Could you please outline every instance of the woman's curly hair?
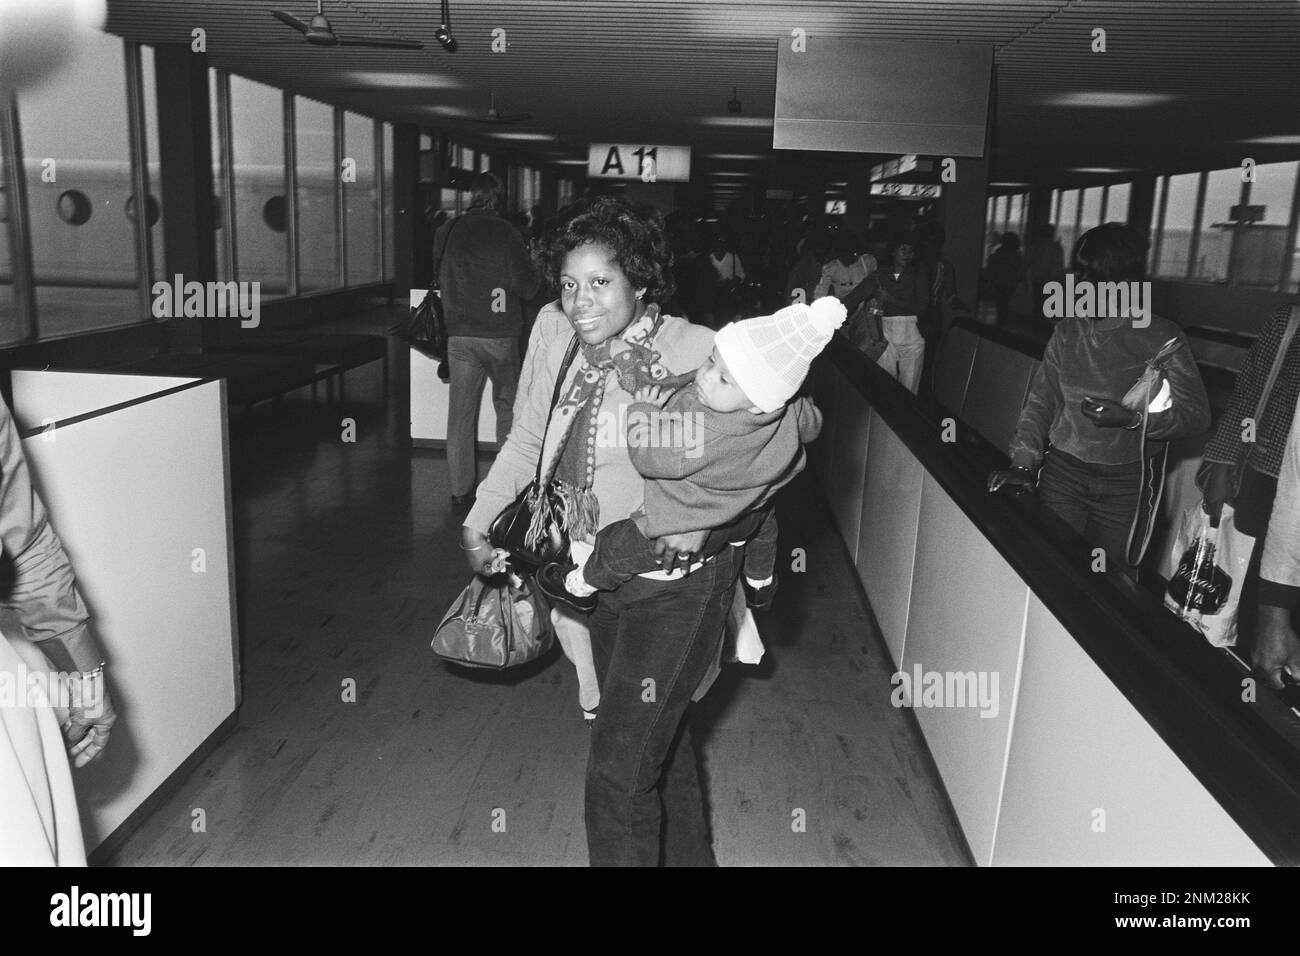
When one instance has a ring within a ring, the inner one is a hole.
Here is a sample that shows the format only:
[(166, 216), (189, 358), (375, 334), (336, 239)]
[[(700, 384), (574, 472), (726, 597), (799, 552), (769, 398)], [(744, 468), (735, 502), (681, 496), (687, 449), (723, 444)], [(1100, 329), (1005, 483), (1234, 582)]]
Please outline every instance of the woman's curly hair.
[(590, 242), (607, 247), (633, 288), (646, 288), (646, 303), (666, 301), (674, 291), (672, 251), (659, 213), (651, 207), (632, 204), (616, 197), (599, 196), (577, 200), (560, 212), (540, 251), (541, 267), (553, 288), (558, 287), (558, 280), (568, 252)]

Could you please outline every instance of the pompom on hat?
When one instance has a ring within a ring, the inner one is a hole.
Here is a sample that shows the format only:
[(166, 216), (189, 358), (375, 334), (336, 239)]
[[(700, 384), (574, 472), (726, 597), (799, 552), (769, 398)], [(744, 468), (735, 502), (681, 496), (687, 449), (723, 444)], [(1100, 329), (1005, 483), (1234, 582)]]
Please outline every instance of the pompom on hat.
[(836, 297), (825, 296), (809, 304), (793, 304), (770, 315), (741, 320), (724, 326), (715, 336), (715, 347), (735, 382), (755, 406), (765, 413), (779, 409), (796, 394), (807, 376), (811, 362), (823, 349), (846, 319), (846, 308)]

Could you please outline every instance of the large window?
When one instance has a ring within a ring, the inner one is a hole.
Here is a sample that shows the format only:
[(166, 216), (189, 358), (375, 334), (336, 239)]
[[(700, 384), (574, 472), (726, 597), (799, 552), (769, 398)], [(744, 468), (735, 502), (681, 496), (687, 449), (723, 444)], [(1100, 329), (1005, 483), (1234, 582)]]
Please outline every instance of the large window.
[(217, 279), (227, 281), (234, 279), (227, 241), (228, 230), (226, 226), (225, 200), (227, 189), (222, 147), (223, 139), (221, 133), (219, 111), (220, 107), (219, 86), (224, 80), (215, 68), (210, 68), (209, 74), (210, 139), (213, 163), (212, 173), (214, 204), (215, 243)]
[(286, 235), (287, 219), (283, 139), (283, 99), (280, 90), (233, 75), (230, 79), (234, 203), (235, 211), (236, 278), (241, 281), (258, 281), (262, 298), (287, 294), (289, 269)]
[(153, 199), (150, 203), (150, 231), (152, 274), (149, 282), (165, 276), (165, 255), (164, 236), (160, 200), (160, 147), (158, 137), (158, 115), (154, 57), (152, 47), (141, 47), (141, 64), (143, 84), (148, 180)]
[(1251, 213), (1236, 226), (1236, 236), (1232, 252), (1231, 277), (1234, 284), (1266, 288), (1272, 288), (1289, 278), (1286, 288), (1294, 290), (1299, 271), (1296, 267), (1296, 250), (1287, 248), (1288, 226), (1297, 186), (1297, 177), (1300, 161), (1257, 166), (1255, 170), (1255, 181), (1249, 185), (1248, 205)]
[(344, 120), (344, 165), (349, 174), (342, 178), (345, 209), (347, 256), (347, 286), (378, 281), (379, 204), (375, 164), (374, 120), (348, 112)]
[(1109, 185), (1106, 191), (1106, 202), (1103, 217), (1103, 222), (1127, 222), (1128, 217), (1131, 183), (1118, 183)]
[[(20, 336), (13, 294), (13, 280), (8, 231), (8, 221), (10, 214), (10, 198), (12, 194), (12, 188), (7, 177), (9, 172), (5, 164), (4, 151), (0, 148), (0, 343), (13, 341)], [(0, 109), (5, 108), (0, 103)]]
[(1016, 233), (1023, 243), (1024, 237), (1025, 218), (1027, 211), (1027, 194), (1019, 193), (1008, 196), (1007, 214), (1003, 231)]
[(40, 335), (51, 336), (147, 320), (140, 291), (133, 222), (127, 211), (135, 212), (130, 150), (124, 46), (122, 39), (104, 32), (86, 40), (74, 69), (63, 69), (44, 84), (20, 95), (18, 106), (31, 237), (32, 264)]
[[(162, 208), (157, 76), (152, 50), (103, 33), (85, 43), (74, 69), (64, 70), (2, 107), (9, 153), (0, 150), (0, 346), (35, 333), (39, 339), (151, 321), (151, 283), (168, 278)], [(300, 97), (293, 102), (296, 194), (287, 197), (285, 102), (282, 91), (213, 69), (209, 74), (218, 279), (260, 282), (262, 295), (288, 295), (297, 271), (299, 291), (326, 290), (376, 281), (394, 274), (393, 127)], [(15, 294), (11, 220), (31, 250), (32, 301), (20, 304)], [(289, 248), (288, 229), (297, 221), (298, 250)], [(12, 148), (21, 149), (21, 161), (13, 163)], [(461, 150), (464, 159), (476, 160), (473, 150)]]
[(1199, 173), (1188, 173), (1169, 177), (1165, 192), (1165, 215), (1161, 229), (1159, 255), (1153, 271), (1153, 275), (1164, 278), (1183, 279), (1188, 273), (1199, 180)]
[(392, 174), (395, 160), (394, 151), (394, 132), (392, 124), (383, 122), (382, 156), (381, 169), (384, 203), (384, 227), (382, 231), (382, 238), (384, 253), (384, 266), (382, 278), (387, 281), (395, 277), (395, 205)]
[(1102, 187), (1092, 187), (1081, 191), (1078, 236), (1101, 224), (1101, 217), (1102, 213), (1101, 204), (1103, 191)]
[(1067, 269), (1073, 264), (1071, 259), (1074, 244), (1079, 234), (1077, 226), (1079, 213), (1080, 190), (1064, 190), (1059, 197), (1058, 218), (1055, 224), (1057, 235), (1065, 254)]
[(1233, 209), (1240, 204), (1243, 184), (1241, 167), (1212, 171), (1207, 175), (1204, 202), (1195, 259), (1189, 277), (1196, 280), (1226, 284), (1229, 274), (1229, 262), (1236, 228), (1233, 218)]
[(299, 285), (301, 292), (334, 288), (342, 284), (339, 265), (337, 190), (335, 186), (341, 171), (335, 167), (333, 109), (324, 104), (298, 96), (295, 104), (299, 246)]

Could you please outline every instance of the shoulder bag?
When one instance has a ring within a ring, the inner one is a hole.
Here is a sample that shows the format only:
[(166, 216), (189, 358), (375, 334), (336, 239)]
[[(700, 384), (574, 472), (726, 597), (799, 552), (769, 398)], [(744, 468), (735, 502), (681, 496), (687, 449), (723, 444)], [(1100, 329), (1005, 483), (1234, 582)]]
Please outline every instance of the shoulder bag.
[(510, 505), (506, 506), (491, 524), (488, 533), (489, 541), (493, 547), (508, 551), (514, 568), (522, 570), (536, 570), (541, 564), (561, 559), (568, 553), (568, 542), (560, 529), (553, 525), (543, 539), (531, 540), (528, 531), (532, 522), (534, 510), (542, 495), (553, 495), (548, 482), (545, 488), (541, 478), (547, 431), (564, 381), (578, 349), (579, 339), (575, 333), (567, 349), (554, 386), (538, 456), (535, 476)]
[(458, 217), (449, 224), (442, 251), (434, 265), (432, 283), (420, 303), (411, 309), (411, 316), (402, 336), (411, 347), (440, 362), (439, 377), (447, 381), (447, 339), (445, 310), (440, 296), (439, 279), (440, 268), (446, 254), (452, 232), (463, 217)]
[(448, 661), (466, 666), (500, 670), (532, 661), (544, 655), (552, 646), (554, 634), (551, 626), (547, 599), (531, 580), (518, 578), (507, 574), (486, 579), (476, 574), (447, 611), (431, 639), (431, 648), (436, 655)]

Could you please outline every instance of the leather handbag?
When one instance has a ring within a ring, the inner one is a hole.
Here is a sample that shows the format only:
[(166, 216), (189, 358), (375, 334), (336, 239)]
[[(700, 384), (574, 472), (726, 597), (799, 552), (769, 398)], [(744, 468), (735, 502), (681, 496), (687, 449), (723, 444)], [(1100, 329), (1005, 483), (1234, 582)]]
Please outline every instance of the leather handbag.
[(442, 261), (445, 257), (452, 233), (460, 220), (459, 216), (449, 224), (442, 251), (434, 265), (432, 283), (422, 300), (411, 309), (410, 319), (401, 334), (411, 347), (440, 362), (438, 373), (440, 378), (446, 382), (449, 376), (447, 365), (447, 338), (445, 310), (441, 298), (438, 278)]
[(541, 478), (546, 435), (565, 378), (577, 351), (579, 340), (575, 334), (567, 350), (553, 389), (534, 477), (510, 505), (506, 506), (490, 525), (488, 532), (489, 543), (495, 548), (509, 552), (512, 565), (519, 570), (531, 571), (550, 561), (560, 560), (568, 554), (568, 543), (562, 531), (553, 523), (544, 538), (531, 541), (528, 532), (532, 523), (534, 511), (542, 495), (553, 494), (548, 482), (544, 487)]
[(1144, 558), (1152, 536), (1163, 495), (1163, 487), (1169, 451), (1167, 444), (1161, 449), (1158, 468), (1152, 460), (1150, 470), (1145, 452), (1150, 414), (1167, 409), (1170, 401), (1170, 392), (1165, 371), (1171, 358), (1185, 343), (1175, 336), (1166, 341), (1156, 355), (1146, 362), (1142, 374), (1121, 400), (1122, 406), (1132, 411), (1140, 412), (1141, 444), (1143, 451), (1139, 473), (1138, 505), (1131, 523), (1126, 543), (1125, 558), (1130, 565), (1138, 566)]
[(430, 645), (434, 653), (445, 660), (466, 666), (499, 670), (524, 664), (542, 657), (552, 647), (554, 634), (550, 621), (548, 601), (531, 580), (505, 575), (486, 579), (476, 575), (448, 609), (435, 632)]

